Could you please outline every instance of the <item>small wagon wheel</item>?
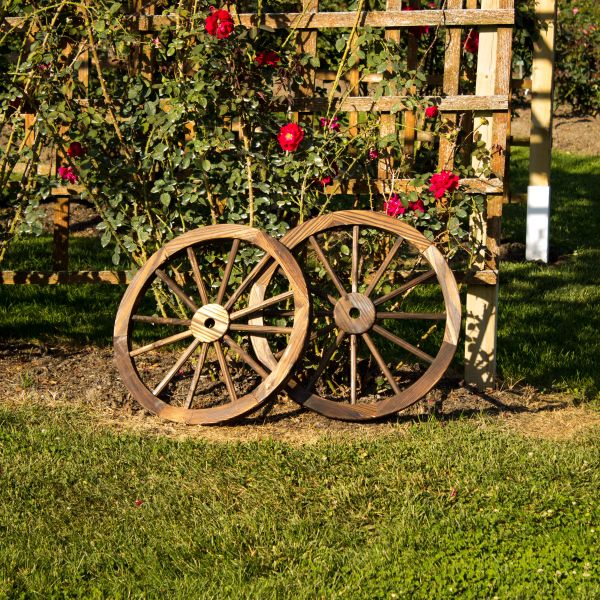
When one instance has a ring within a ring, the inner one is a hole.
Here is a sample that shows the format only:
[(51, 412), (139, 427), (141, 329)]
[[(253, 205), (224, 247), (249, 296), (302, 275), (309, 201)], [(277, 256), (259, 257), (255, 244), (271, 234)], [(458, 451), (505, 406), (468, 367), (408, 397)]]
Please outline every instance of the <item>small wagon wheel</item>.
[[(461, 307), (456, 281), (443, 256), (432, 243), (414, 228), (394, 218), (367, 211), (349, 210), (320, 216), (293, 229), (281, 240), (301, 263), (312, 296), (313, 312), (309, 347), (286, 388), (295, 401), (328, 417), (354, 421), (370, 420), (394, 413), (412, 404), (428, 392), (440, 379), (454, 356), (460, 331)], [(258, 357), (268, 367), (275, 364), (277, 356), (266, 340), (253, 336), (252, 343)], [(259, 305), (263, 300), (261, 291), (267, 284), (272, 271), (267, 271), (251, 296), (250, 302)], [(258, 316), (254, 323), (264, 322)], [(275, 316), (277, 310), (267, 312)]]
[[(215, 424), (246, 414), (264, 402), (284, 386), (304, 348), (308, 329), (309, 299), (303, 274), (288, 250), (276, 240), (253, 228), (231, 225), (213, 225), (188, 232), (172, 240), (154, 254), (138, 272), (124, 294), (115, 320), (114, 345), (117, 365), (123, 381), (135, 399), (147, 409), (165, 419), (192, 424)], [(280, 354), (268, 369), (251, 357), (249, 335), (264, 337)], [(284, 302), (291, 309), (278, 327), (248, 323), (253, 315), (267, 307), (275, 307)], [(274, 276), (262, 291), (262, 302), (248, 308), (248, 295), (263, 272), (271, 267)]]

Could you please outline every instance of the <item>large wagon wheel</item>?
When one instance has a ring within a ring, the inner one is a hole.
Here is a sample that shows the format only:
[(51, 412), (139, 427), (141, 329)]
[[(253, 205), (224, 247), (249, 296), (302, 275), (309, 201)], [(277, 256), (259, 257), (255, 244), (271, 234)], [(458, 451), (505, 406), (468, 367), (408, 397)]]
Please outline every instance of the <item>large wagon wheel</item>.
[[(366, 211), (351, 210), (328, 214), (308, 221), (291, 231), (281, 240), (301, 263), (312, 295), (313, 311), (309, 348), (287, 386), (288, 391), (295, 401), (326, 416), (345, 420), (364, 421), (395, 413), (417, 401), (438, 382), (449, 365), (456, 350), (461, 320), (461, 305), (456, 281), (443, 256), (430, 241), (412, 227), (394, 218)], [(268, 367), (276, 363), (277, 355), (266, 340), (253, 337), (252, 342), (258, 357)], [(267, 271), (251, 296), (251, 304), (264, 302), (261, 291), (269, 281), (272, 271)], [(257, 316), (255, 324), (264, 322)]]
[[(246, 414), (281, 389), (303, 351), (307, 334), (309, 307), (307, 288), (302, 272), (288, 250), (278, 242), (256, 229), (232, 225), (213, 225), (186, 233), (168, 243), (153, 255), (136, 275), (123, 296), (115, 321), (114, 342), (117, 365), (122, 378), (134, 398), (150, 411), (166, 419), (193, 424), (215, 424)], [(279, 352), (279, 358), (271, 362), (269, 371), (252, 357), (248, 335), (264, 337)], [(284, 303), (293, 310), (275, 326), (248, 323), (249, 319), (267, 307), (276, 307)], [(275, 275), (262, 290), (262, 301), (249, 309), (248, 296), (261, 274), (270, 267)]]

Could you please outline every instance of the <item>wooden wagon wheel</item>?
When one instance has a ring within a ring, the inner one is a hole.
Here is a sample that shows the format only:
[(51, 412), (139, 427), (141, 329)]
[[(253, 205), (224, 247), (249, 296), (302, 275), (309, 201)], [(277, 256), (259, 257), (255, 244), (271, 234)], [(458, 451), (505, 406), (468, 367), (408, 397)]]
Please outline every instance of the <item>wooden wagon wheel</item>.
[[(166, 419), (193, 424), (216, 424), (248, 413), (281, 389), (303, 351), (307, 334), (309, 311), (309, 299), (303, 274), (290, 253), (282, 244), (257, 229), (233, 225), (213, 225), (185, 233), (158, 250), (138, 272), (123, 296), (115, 321), (114, 344), (117, 365), (122, 378), (134, 398), (150, 411)], [(271, 362), (268, 370), (251, 356), (248, 335), (263, 336), (278, 350), (279, 358)], [(285, 302), (291, 309), (288, 316), (277, 326), (247, 323), (249, 319), (266, 307), (274, 307)], [(275, 276), (262, 288), (262, 302), (249, 309), (248, 296), (261, 274), (270, 267)]]
[[(434, 245), (414, 228), (394, 218), (368, 211), (350, 210), (324, 215), (311, 220), (292, 230), (281, 240), (301, 263), (312, 296), (313, 310), (309, 348), (286, 389), (298, 403), (329, 417), (346, 420), (365, 421), (394, 413), (412, 404), (428, 392), (439, 380), (451, 362), (457, 346), (461, 320), (461, 305), (456, 281), (444, 258)], [(268, 368), (276, 363), (277, 355), (265, 340), (253, 336), (252, 343), (259, 358)], [(273, 271), (267, 271), (251, 294), (250, 303), (258, 305), (263, 301), (262, 292)], [(265, 319), (257, 316), (253, 322), (258, 325)], [(424, 372), (415, 361), (427, 365)], [(443, 334), (440, 326), (444, 322)]]

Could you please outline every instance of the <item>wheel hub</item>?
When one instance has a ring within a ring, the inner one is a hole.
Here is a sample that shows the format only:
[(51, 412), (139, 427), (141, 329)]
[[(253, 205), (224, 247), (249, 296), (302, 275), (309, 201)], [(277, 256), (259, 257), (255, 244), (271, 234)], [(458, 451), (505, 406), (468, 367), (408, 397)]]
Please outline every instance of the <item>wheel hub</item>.
[(228, 330), (230, 321), (228, 312), (224, 307), (218, 304), (208, 304), (199, 308), (194, 315), (192, 319), (190, 328), (194, 337), (203, 342), (213, 342), (222, 338)]
[(366, 332), (371, 329), (375, 321), (376, 313), (376, 309), (373, 303), (366, 295), (358, 293), (348, 293), (340, 298), (334, 307), (334, 319), (338, 327), (347, 333), (354, 334), (361, 334)]

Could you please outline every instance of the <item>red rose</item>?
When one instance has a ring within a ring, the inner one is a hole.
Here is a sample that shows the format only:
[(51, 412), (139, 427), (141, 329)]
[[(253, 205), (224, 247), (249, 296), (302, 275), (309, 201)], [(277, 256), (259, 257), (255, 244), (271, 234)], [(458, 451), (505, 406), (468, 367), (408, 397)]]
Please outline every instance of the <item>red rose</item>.
[(458, 176), (449, 171), (444, 170), (439, 173), (433, 174), (431, 178), (429, 190), (433, 192), (436, 199), (441, 199), (447, 191), (453, 191), (457, 189), (459, 181)]
[(468, 34), (463, 45), (465, 51), (469, 53), (474, 54), (478, 51), (479, 33), (475, 30), (471, 29)]
[(262, 66), (266, 65), (275, 67), (280, 62), (281, 58), (276, 52), (272, 51), (261, 51), (256, 55), (255, 61), (258, 65)]
[(332, 177), (328, 176), (325, 176), (319, 180), (319, 184), (324, 188), (332, 183), (333, 181)]
[(396, 216), (403, 215), (406, 211), (406, 209), (402, 203), (398, 195), (394, 193), (390, 197), (384, 204), (384, 210), (388, 216)]
[(73, 184), (77, 182), (78, 178), (70, 166), (62, 166), (58, 168), (58, 174), (62, 179), (67, 181)]
[(408, 209), (413, 212), (418, 212), (425, 213), (425, 207), (423, 202), (421, 199), (417, 199), (419, 200), (409, 202), (409, 204)]
[(321, 127), (325, 128), (329, 127), (328, 128), (334, 131), (340, 131), (340, 125), (336, 116), (331, 119), (328, 119), (323, 117), (321, 118), (320, 119), (320, 123)]
[(211, 35), (215, 36), (219, 39), (226, 39), (233, 33), (234, 27), (233, 19), (228, 11), (211, 7), (211, 14), (206, 18), (205, 25), (207, 33)]
[(425, 109), (425, 116), (428, 118), (435, 118), (439, 115), (439, 111), (438, 107), (434, 105), (435, 106), (430, 106)]
[(304, 136), (304, 132), (301, 127), (294, 123), (289, 123), (281, 127), (281, 128), (277, 138), (280, 145), (283, 150), (289, 152), (295, 151), (298, 147)]
[(67, 150), (67, 152), (68, 156), (73, 157), (79, 157), (83, 156), (86, 152), (86, 151), (79, 142), (72, 142)]
[(377, 149), (373, 148), (372, 147), (369, 151), (369, 159), (371, 160), (375, 160), (377, 159), (379, 155)]

